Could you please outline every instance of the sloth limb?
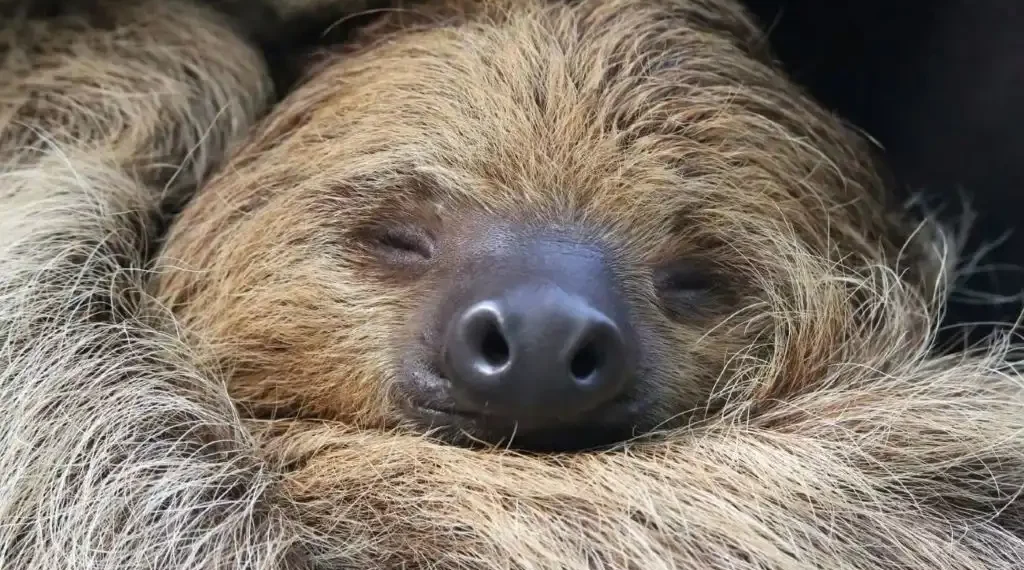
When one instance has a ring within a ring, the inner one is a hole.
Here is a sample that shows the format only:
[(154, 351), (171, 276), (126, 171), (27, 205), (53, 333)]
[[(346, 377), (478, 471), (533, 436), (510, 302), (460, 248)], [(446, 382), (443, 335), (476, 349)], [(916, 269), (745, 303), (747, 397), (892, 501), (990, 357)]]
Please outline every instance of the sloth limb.
[(262, 59), (213, 14), (189, 3), (156, 1), (109, 3), (99, 12), (69, 12), (56, 19), (6, 22), (2, 38), (4, 84), (0, 86), (0, 148), (5, 166), (0, 179), (0, 391), (3, 420), (0, 424), (0, 521), (0, 567), (26, 569), (79, 568), (127, 568), (278, 567), (284, 564), (288, 531), (264, 497), (274, 480), (257, 460), (255, 448), (220, 389), (193, 366), (173, 330), (154, 325), (146, 309), (144, 258), (159, 229), (158, 206), (165, 193), (195, 184), (268, 103), (270, 92)]
[(269, 102), (269, 89), (260, 59), (212, 15), (190, 4), (152, 0), (118, 12), (103, 31), (69, 21), (60, 35), (47, 26), (6, 33), (1, 149), (4, 159), (0, 204), (0, 451), (0, 567), (21, 569), (224, 568), (824, 568), (1019, 568), (1024, 557), (1024, 512), (1015, 497), (1024, 480), (1024, 424), (1019, 377), (997, 351), (975, 356), (929, 360), (927, 328), (912, 324), (933, 316), (881, 273), (870, 286), (890, 291), (875, 306), (877, 327), (859, 332), (826, 375), (811, 384), (770, 385), (735, 394), (716, 420), (616, 453), (539, 457), (439, 446), (417, 436), (355, 431), (333, 424), (246, 421), (237, 414), (213, 371), (200, 369), (170, 317), (146, 296), (146, 252), (157, 236), (161, 195), (198, 183)]
[(761, 402), (738, 405), (733, 414), (694, 431), (670, 434), (665, 442), (636, 446), (627, 453), (541, 459), (432, 446), (412, 438), (387, 437), (316, 426), (273, 437), (266, 447), (301, 465), (282, 489), (300, 508), (295, 510), (310, 529), (344, 528), (367, 547), (355, 552), (340, 551), (336, 542), (315, 553), (324, 567), (549, 568), (668, 569), (672, 568), (817, 569), (986, 569), (1019, 567), (1024, 557), (1021, 509), (1016, 496), (1023, 481), (1018, 384), (980, 360), (906, 363), (892, 377), (854, 366), (837, 369), (831, 386), (775, 404)]

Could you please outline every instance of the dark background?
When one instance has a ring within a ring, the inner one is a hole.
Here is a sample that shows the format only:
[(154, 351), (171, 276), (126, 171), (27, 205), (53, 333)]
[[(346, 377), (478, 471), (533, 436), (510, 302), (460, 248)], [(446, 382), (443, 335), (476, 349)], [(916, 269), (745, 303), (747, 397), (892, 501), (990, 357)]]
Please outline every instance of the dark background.
[[(987, 268), (962, 283), (968, 290), (1019, 298), (1024, 288), (1024, 228), (1021, 220), (1024, 203), (1024, 0), (745, 0), (768, 29), (773, 47), (792, 77), (807, 87), (817, 99), (859, 126), (883, 145), (886, 159), (903, 188), (927, 192), (930, 201), (949, 202), (949, 215), (961, 213), (964, 195), (975, 214), (971, 249), (1002, 240), (985, 258)], [(961, 294), (952, 302), (946, 323), (1014, 321), (1024, 307), (1018, 298), (983, 306)], [(974, 339), (993, 330), (990, 325), (972, 328)]]

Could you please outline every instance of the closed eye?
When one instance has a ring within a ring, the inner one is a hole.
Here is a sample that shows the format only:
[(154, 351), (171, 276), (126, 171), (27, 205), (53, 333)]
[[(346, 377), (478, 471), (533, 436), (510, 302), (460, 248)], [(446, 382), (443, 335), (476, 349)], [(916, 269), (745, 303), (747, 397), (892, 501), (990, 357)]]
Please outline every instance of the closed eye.
[(433, 240), (424, 232), (416, 228), (401, 226), (376, 227), (369, 232), (369, 241), (372, 247), (387, 261), (395, 263), (401, 263), (420, 262), (429, 260), (433, 257), (434, 249)]
[(690, 263), (677, 263), (657, 269), (654, 274), (654, 283), (660, 303), (667, 314), (674, 318), (680, 318), (705, 314), (717, 306), (719, 300), (717, 294), (719, 287), (718, 280), (714, 274), (706, 269)]
[(687, 268), (674, 268), (661, 272), (656, 281), (658, 288), (666, 291), (685, 292), (695, 292), (708, 290), (713, 287), (713, 282), (708, 274), (695, 268), (685, 267)]

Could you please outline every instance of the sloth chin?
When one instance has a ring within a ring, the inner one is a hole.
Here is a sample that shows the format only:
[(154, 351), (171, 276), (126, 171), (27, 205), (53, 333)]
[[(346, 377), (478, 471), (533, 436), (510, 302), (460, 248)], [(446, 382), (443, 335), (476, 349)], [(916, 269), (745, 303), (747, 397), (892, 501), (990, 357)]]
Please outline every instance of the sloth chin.
[(651, 406), (636, 394), (627, 392), (585, 412), (563, 416), (557, 415), (531, 414), (529, 410), (513, 410), (468, 405), (445, 377), (425, 366), (418, 366), (408, 371), (398, 385), (401, 395), (401, 412), (407, 426), (445, 444), (466, 447), (501, 447), (527, 452), (568, 452), (601, 451), (642, 435), (652, 428), (645, 419)]

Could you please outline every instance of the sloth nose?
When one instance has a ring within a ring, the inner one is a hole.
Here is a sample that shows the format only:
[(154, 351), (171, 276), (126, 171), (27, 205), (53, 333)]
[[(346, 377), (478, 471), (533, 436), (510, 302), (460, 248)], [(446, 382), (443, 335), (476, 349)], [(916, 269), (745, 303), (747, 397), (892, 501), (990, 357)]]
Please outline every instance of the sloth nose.
[[(626, 389), (632, 376), (631, 349), (635, 342), (613, 290), (591, 274), (553, 275), (549, 272), (540, 278), (527, 272), (527, 277), (495, 294), (484, 295), (454, 311), (444, 338), (443, 366), (461, 405), (479, 413), (513, 417), (528, 424), (574, 418), (616, 397)], [(586, 279), (584, 286), (563, 288), (558, 281)]]

